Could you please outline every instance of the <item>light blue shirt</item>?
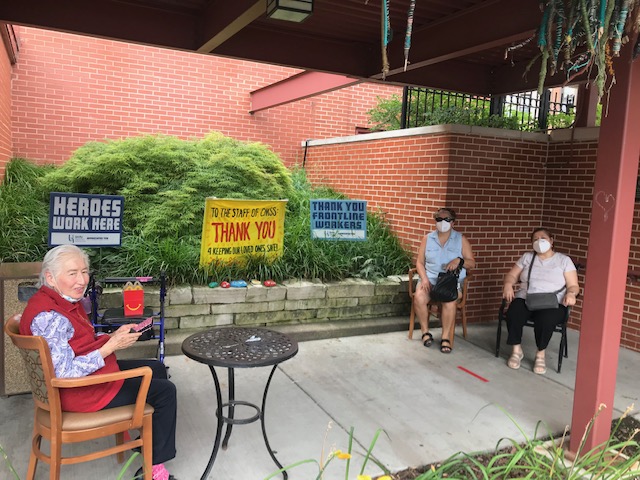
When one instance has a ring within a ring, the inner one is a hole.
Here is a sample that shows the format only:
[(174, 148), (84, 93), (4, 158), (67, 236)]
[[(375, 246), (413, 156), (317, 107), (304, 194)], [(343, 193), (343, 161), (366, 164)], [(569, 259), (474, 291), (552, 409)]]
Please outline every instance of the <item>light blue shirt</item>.
[(56, 377), (61, 378), (74, 378), (86, 376), (105, 366), (104, 360), (98, 349), (82, 356), (76, 356), (68, 341), (73, 337), (75, 331), (70, 321), (64, 316), (55, 311), (46, 311), (35, 316), (31, 324), (31, 331), (33, 335), (45, 338), (50, 350)]
[[(438, 274), (445, 271), (447, 264), (456, 258), (462, 257), (462, 234), (452, 229), (449, 237), (444, 245), (440, 245), (437, 229), (428, 234), (425, 249), (425, 268), (429, 282), (433, 285), (437, 282)], [(459, 284), (461, 284), (466, 276), (466, 269), (462, 268), (459, 277)]]

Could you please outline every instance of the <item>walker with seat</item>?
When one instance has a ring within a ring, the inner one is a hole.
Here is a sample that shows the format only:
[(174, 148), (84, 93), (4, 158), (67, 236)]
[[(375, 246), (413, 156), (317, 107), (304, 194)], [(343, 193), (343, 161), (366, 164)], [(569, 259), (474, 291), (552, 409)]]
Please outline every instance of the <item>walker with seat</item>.
[[(91, 302), (91, 310), (90, 319), (96, 331), (108, 333), (125, 324), (142, 322), (152, 316), (154, 327), (144, 333), (139, 340), (158, 340), (157, 357), (164, 364), (165, 351), (165, 312), (166, 278), (165, 272), (161, 272), (159, 277), (108, 277), (98, 280), (92, 274), (90, 281), (88, 292)], [(133, 316), (125, 316), (124, 307), (107, 308), (101, 311), (100, 306), (100, 300), (103, 290), (103, 286), (110, 285), (124, 285), (128, 282), (140, 282), (143, 286), (154, 285), (159, 285), (159, 307), (155, 309), (149, 306), (144, 306), (142, 314)]]

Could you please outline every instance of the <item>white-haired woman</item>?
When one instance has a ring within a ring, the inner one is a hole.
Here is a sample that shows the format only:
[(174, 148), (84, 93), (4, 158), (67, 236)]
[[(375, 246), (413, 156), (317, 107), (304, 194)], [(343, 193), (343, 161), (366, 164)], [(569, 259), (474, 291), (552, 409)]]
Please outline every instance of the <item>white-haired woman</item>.
[[(153, 416), (153, 464), (152, 479), (157, 480), (168, 480), (173, 478), (164, 467), (165, 462), (175, 457), (176, 401), (176, 389), (174, 384), (168, 380), (164, 365), (157, 360), (117, 360), (114, 352), (132, 346), (141, 334), (130, 332), (134, 324), (124, 325), (111, 334), (96, 333), (81, 303), (89, 281), (89, 260), (85, 252), (75, 245), (62, 245), (49, 250), (43, 260), (38, 291), (31, 297), (21, 317), (20, 334), (43, 336), (49, 345), (56, 376), (60, 378), (72, 378), (95, 374), (110, 373), (145, 365), (152, 368), (154, 374), (146, 401), (155, 408)], [(134, 403), (140, 384), (139, 377), (110, 383), (65, 390), (60, 392), (62, 407), (65, 411), (90, 412)]]

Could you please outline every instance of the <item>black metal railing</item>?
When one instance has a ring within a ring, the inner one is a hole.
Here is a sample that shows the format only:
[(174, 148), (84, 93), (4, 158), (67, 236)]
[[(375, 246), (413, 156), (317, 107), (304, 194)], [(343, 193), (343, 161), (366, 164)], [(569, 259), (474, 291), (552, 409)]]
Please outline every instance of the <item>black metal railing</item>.
[(517, 94), (496, 96), (480, 96), (439, 90), (409, 87), (405, 87), (403, 93), (401, 124), (402, 128), (448, 123), (455, 123), (515, 129), (527, 131), (545, 131), (556, 128), (569, 128), (575, 120), (575, 95), (566, 94), (559, 90), (545, 90), (541, 96), (534, 92), (526, 92)]

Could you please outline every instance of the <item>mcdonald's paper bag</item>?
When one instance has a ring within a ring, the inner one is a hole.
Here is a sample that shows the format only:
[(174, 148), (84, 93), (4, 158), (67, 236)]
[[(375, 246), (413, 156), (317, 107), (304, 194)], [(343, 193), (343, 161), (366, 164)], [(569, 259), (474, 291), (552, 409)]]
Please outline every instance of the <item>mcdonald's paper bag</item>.
[(139, 316), (143, 315), (144, 305), (144, 291), (141, 283), (137, 281), (135, 282), (127, 282), (123, 288), (124, 310), (124, 316)]

